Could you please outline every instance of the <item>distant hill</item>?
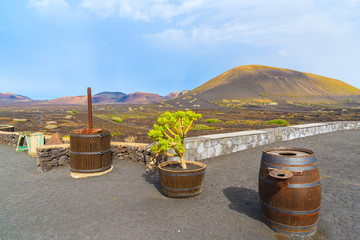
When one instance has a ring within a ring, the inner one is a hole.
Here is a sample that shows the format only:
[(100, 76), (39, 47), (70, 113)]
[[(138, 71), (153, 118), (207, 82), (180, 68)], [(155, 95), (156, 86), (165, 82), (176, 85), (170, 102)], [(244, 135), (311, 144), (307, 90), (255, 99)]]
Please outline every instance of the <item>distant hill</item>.
[(309, 103), (332, 103), (349, 98), (360, 99), (360, 90), (348, 84), (338, 80), (309, 73), (305, 73), (297, 71), (286, 69), (257, 65), (245, 65), (230, 70), (214, 78), (184, 95), (166, 102), (173, 105), (180, 105), (188, 107), (207, 107), (214, 104), (239, 103), (243, 103), (250, 102), (267, 104), (278, 102), (285, 102), (292, 103), (296, 102)]
[[(157, 94), (150, 93), (138, 92), (127, 94), (120, 92), (102, 92), (92, 96), (92, 102), (96, 104), (96, 103), (101, 104), (115, 104), (119, 103), (126, 104), (146, 104), (160, 102), (166, 99), (171, 99), (172, 96), (176, 97), (183, 92), (177, 93), (171, 93), (167, 96), (163, 97)], [(87, 96), (72, 96), (70, 97), (63, 97), (47, 101), (46, 100), (46, 104), (64, 105), (71, 104), (78, 104), (83, 105), (87, 104)], [(187, 91), (182, 91), (185, 92)]]
[[(318, 75), (280, 68), (258, 65), (247, 65), (234, 68), (212, 79), (191, 91), (173, 92), (163, 97), (157, 94), (150, 93), (138, 92), (127, 94), (120, 92), (103, 92), (93, 95), (92, 99), (93, 103), (104, 104), (145, 104), (161, 102), (165, 101), (171, 105), (182, 108), (208, 108), (222, 106), (249, 104), (265, 104), (290, 103), (337, 103), (342, 102), (348, 99), (353, 99), (360, 103), (360, 91), (359, 89), (339, 80)], [(24, 103), (66, 105), (67, 104), (87, 104), (87, 96), (69, 96), (46, 101), (36, 101), (24, 96), (11, 93), (0, 93), (0, 103), (13, 104)]]
[(120, 92), (102, 92), (93, 96), (93, 102), (96, 103), (112, 103), (122, 101), (127, 95), (127, 94)]
[(33, 100), (29, 98), (28, 97), (12, 93), (8, 92), (4, 93), (0, 93), (0, 103), (9, 103), (16, 102), (16, 103), (29, 102)]

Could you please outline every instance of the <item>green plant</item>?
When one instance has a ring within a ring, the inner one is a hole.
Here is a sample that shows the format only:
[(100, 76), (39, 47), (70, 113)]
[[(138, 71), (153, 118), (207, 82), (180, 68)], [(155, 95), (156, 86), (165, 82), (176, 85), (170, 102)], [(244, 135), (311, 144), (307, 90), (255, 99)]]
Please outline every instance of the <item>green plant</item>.
[[(187, 169), (186, 164), (184, 159), (185, 149), (184, 138), (185, 140), (186, 135), (193, 127), (193, 122), (203, 116), (201, 114), (197, 114), (191, 111), (183, 112), (185, 111), (178, 111), (174, 113), (171, 113), (167, 111), (160, 116), (156, 121), (161, 125), (154, 124), (153, 129), (149, 131), (148, 136), (155, 142), (151, 149), (157, 156), (163, 154), (167, 156), (180, 158), (180, 164), (183, 169)], [(172, 148), (175, 152), (175, 154), (168, 153), (168, 150)]]
[(137, 137), (138, 136), (130, 135), (128, 137), (124, 138), (124, 141), (130, 143), (134, 143), (136, 141)]
[(267, 124), (271, 124), (284, 125), (288, 125), (289, 123), (288, 121), (280, 119), (273, 119), (275, 120), (270, 120), (264, 123)]
[(223, 122), (221, 120), (217, 119), (208, 119), (207, 118), (206, 123), (214, 123)]
[(195, 125), (195, 127), (191, 130), (211, 130), (216, 129), (214, 127), (210, 127), (206, 125), (202, 124), (199, 124)]
[(76, 110), (72, 110), (71, 111), (67, 111), (65, 112), (70, 115), (74, 115), (78, 112)]
[(123, 121), (123, 119), (118, 117), (112, 117), (112, 121), (118, 123), (122, 123)]

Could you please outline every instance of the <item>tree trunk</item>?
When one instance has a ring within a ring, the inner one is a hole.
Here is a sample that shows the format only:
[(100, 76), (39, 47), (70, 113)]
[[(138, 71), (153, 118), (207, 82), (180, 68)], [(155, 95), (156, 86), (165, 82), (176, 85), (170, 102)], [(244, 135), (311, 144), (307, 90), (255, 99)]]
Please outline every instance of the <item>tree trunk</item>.
[(180, 164), (183, 169), (187, 169), (187, 167), (184, 159), (184, 155), (180, 156)]

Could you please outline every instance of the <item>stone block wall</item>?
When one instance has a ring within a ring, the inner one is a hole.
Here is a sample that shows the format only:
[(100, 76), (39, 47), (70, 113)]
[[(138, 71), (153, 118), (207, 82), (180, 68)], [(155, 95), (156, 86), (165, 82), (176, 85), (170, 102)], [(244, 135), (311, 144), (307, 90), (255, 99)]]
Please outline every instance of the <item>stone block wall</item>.
[[(332, 122), (308, 124), (284, 127), (260, 130), (235, 132), (231, 133), (208, 135), (190, 138), (185, 139), (185, 148), (187, 152), (185, 154), (185, 160), (196, 161), (218, 156), (243, 150), (254, 147), (266, 145), (271, 143), (285, 141), (303, 137), (305, 137), (342, 130), (360, 129), (360, 122), (356, 121), (344, 121), (340, 122)], [(172, 158), (172, 160), (178, 160), (178, 158)]]
[(19, 135), (19, 133), (18, 132), (14, 132), (0, 131), (0, 144), (8, 145), (11, 146), (16, 147), (18, 141)]

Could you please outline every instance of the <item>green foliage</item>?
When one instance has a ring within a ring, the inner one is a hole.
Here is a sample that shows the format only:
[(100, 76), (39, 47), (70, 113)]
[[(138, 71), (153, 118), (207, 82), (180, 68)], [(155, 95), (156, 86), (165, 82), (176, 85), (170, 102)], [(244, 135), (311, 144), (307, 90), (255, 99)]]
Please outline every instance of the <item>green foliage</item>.
[(207, 118), (206, 123), (214, 123), (223, 122), (221, 120), (217, 119), (208, 119)]
[(118, 136), (123, 135), (118, 131), (114, 132), (113, 131), (110, 135), (111, 137), (116, 136)]
[(273, 119), (275, 120), (271, 120), (264, 123), (266, 124), (270, 124), (283, 125), (288, 125), (289, 123), (288, 121), (280, 119)]
[(195, 127), (191, 130), (211, 130), (216, 129), (214, 127), (210, 127), (206, 125), (202, 124), (199, 124), (195, 125)]
[(71, 111), (67, 111), (65, 112), (70, 115), (74, 115), (78, 112), (76, 110), (72, 110)]
[[(186, 135), (193, 127), (193, 122), (203, 116), (201, 114), (197, 114), (191, 111), (183, 112), (185, 111), (178, 111), (174, 113), (171, 113), (167, 111), (162, 114), (156, 121), (161, 125), (154, 124), (153, 129), (149, 131), (148, 136), (155, 142), (151, 149), (158, 155), (162, 154), (173, 157), (175, 156), (180, 157), (181, 166), (186, 169), (186, 165), (184, 159), (185, 148), (184, 141)], [(175, 154), (168, 153), (168, 151), (171, 147), (175, 152)]]
[(118, 117), (112, 117), (112, 121), (118, 123), (122, 123), (123, 121), (123, 119)]

